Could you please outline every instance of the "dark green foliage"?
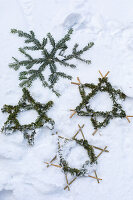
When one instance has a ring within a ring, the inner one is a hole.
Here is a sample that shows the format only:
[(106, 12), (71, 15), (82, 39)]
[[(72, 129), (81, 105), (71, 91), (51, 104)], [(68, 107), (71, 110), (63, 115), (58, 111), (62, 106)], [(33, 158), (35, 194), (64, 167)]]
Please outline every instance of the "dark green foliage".
[[(8, 105), (4, 105), (2, 109), (3, 114), (4, 113), (8, 113), (9, 115), (7, 120), (2, 128), (2, 133), (3, 131), (6, 135), (14, 133), (15, 131), (19, 131), (23, 132), (24, 136), (24, 138), (28, 140), (28, 142), (30, 145), (34, 144), (34, 137), (36, 133), (36, 129), (42, 127), (43, 127), (44, 124), (48, 123), (53, 127), (50, 129), (53, 129), (54, 125), (54, 121), (50, 118), (47, 117), (46, 112), (53, 106), (53, 102), (51, 101), (45, 104), (42, 104), (38, 102), (35, 102), (35, 101), (31, 96), (29, 92), (26, 88), (23, 88), (23, 95), (22, 97), (16, 106)], [(17, 118), (17, 117), (19, 113), (24, 111), (28, 111), (29, 110), (33, 110), (37, 111), (38, 115), (36, 121), (29, 124), (23, 125), (20, 124)]]
[[(76, 108), (77, 115), (82, 116), (89, 116), (91, 117), (91, 121), (95, 129), (102, 128), (100, 127), (105, 127), (109, 124), (110, 120), (117, 117), (124, 118), (126, 117), (126, 114), (122, 107), (118, 102), (117, 104), (117, 98), (119, 98), (125, 101), (126, 95), (119, 90), (115, 90), (112, 86), (108, 81), (108, 78), (99, 78), (99, 82), (98, 85), (91, 84), (85, 83), (87, 84), (81, 84), (79, 87), (79, 91), (82, 98), (82, 102)], [(92, 109), (91, 108), (89, 104), (90, 103), (90, 99), (94, 97), (97, 93), (98, 91), (103, 92), (107, 92), (109, 95), (113, 103), (112, 111), (102, 112), (103, 111), (98, 111), (96, 112)], [(87, 94), (86, 95), (85, 88), (89, 88), (92, 90), (91, 93)], [(104, 119), (104, 121), (103, 122), (99, 122), (97, 121), (97, 117), (103, 117)], [(83, 110), (84, 108), (85, 110), (85, 111)]]
[[(11, 29), (11, 33), (16, 34), (20, 37), (21, 37), (25, 38), (25, 42), (26, 44), (23, 48), (19, 48), (20, 53), (24, 55), (27, 59), (20, 61), (13, 57), (14, 61), (13, 63), (9, 64), (9, 66), (15, 70), (18, 70), (21, 66), (25, 67), (26, 71), (24, 71), (20, 72), (19, 76), (20, 82), (21, 80), (20, 86), (23, 87), (30, 87), (35, 79), (39, 78), (42, 83), (43, 87), (47, 87), (53, 91), (59, 97), (59, 93), (54, 90), (54, 86), (60, 77), (66, 78), (71, 80), (72, 78), (71, 76), (57, 70), (57, 65), (62, 65), (66, 67), (76, 68), (77, 67), (73, 64), (69, 64), (71, 63), (67, 62), (75, 58), (88, 64), (92, 63), (91, 62), (90, 60), (86, 60), (80, 57), (86, 51), (90, 49), (90, 48), (95, 44), (91, 42), (86, 45), (83, 49), (79, 50), (78, 49), (78, 44), (75, 44), (72, 50), (72, 53), (68, 55), (64, 54), (67, 48), (66, 42), (70, 40), (71, 39), (70, 37), (73, 31), (71, 28), (66, 35), (60, 40), (56, 43), (53, 37), (50, 33), (48, 33), (46, 38), (45, 38), (40, 42), (36, 37), (33, 31), (26, 33), (22, 31), (14, 29)], [(27, 52), (28, 50), (33, 51), (41, 51), (42, 56), (39, 58), (34, 58), (28, 53)], [(46, 81), (44, 76), (42, 72), (47, 68), (47, 66), (49, 67), (50, 71), (50, 73), (48, 81)], [(52, 47), (50, 51), (46, 47), (48, 42), (50, 43), (51, 47)], [(37, 64), (38, 64), (38, 68), (36, 70), (32, 68)], [(29, 44), (31, 44), (30, 46), (26, 46)]]
[[(89, 160), (88, 160), (82, 165), (81, 169), (78, 169), (69, 167), (68, 163), (67, 162), (63, 157), (62, 152), (62, 148), (61, 148), (59, 144), (58, 146), (58, 150), (60, 161), (60, 165), (61, 165), (63, 170), (66, 174), (68, 171), (71, 175), (79, 177), (77, 176), (85, 176), (87, 173), (87, 166), (95, 164), (97, 164), (97, 159), (95, 155), (94, 150), (92, 146), (88, 144), (88, 141), (86, 140), (80, 139), (82, 140), (73, 139), (71, 140), (69, 140), (70, 141), (75, 141), (76, 143), (80, 145), (86, 150), (88, 154)], [(67, 140), (66, 142), (68, 142), (69, 141)]]

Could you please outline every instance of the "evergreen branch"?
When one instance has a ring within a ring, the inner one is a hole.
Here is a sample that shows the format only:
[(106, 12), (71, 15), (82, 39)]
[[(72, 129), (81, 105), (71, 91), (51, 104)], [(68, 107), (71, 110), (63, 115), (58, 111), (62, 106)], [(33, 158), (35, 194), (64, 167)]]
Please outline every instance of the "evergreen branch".
[(47, 42), (47, 38), (43, 38), (42, 45), (42, 49), (46, 46)]
[(55, 73), (59, 76), (63, 77), (64, 78), (68, 78), (66, 79), (72, 80), (72, 76), (68, 75), (64, 74), (66, 73), (60, 72)]
[(55, 46), (55, 41), (50, 32), (49, 34), (48, 32), (47, 37), (48, 37), (51, 44), (54, 49)]
[(20, 30), (15, 29), (11, 29), (11, 33), (16, 34), (18, 34), (19, 37), (24, 37), (30, 39), (31, 38), (30, 34), (24, 32)]
[(73, 29), (70, 29), (66, 35), (56, 44), (56, 49), (61, 49), (63, 47), (64, 48), (65, 43), (71, 39), (70, 37), (73, 32)]
[(55, 58), (55, 61), (59, 62), (60, 64), (66, 66), (64, 67), (68, 66), (72, 68), (76, 68), (76, 65), (67, 63), (68, 62), (64, 62), (64, 58), (63, 60), (61, 60), (57, 58)]
[(20, 68), (20, 64), (18, 60), (16, 58), (12, 57), (15, 62), (9, 64), (9, 67), (14, 69), (16, 71)]
[(50, 88), (49, 84), (46, 82), (44, 77), (42, 73), (39, 73), (38, 75), (40, 80), (41, 80), (43, 86), (46, 87)]
[(94, 44), (95, 43), (91, 42), (89, 44), (88, 42), (88, 46), (87, 44), (83, 49), (78, 51), (76, 49), (76, 52), (74, 54), (77, 56), (82, 55), (80, 54), (84, 54), (82, 53), (90, 49)]
[[(67, 67), (76, 68), (76, 65), (72, 64), (69, 64), (68, 60), (71, 60), (76, 59), (86, 63), (86, 64), (90, 64), (90, 60), (83, 59), (81, 56), (82, 54), (93, 46), (93, 43), (90, 43), (80, 50), (77, 50), (78, 44), (75, 44), (72, 50), (72, 53), (68, 55), (65, 55), (65, 52), (68, 47), (66, 43), (71, 39), (71, 36), (73, 31), (71, 28), (67, 33), (62, 39), (57, 42), (55, 42), (55, 40), (51, 34), (52, 33), (48, 33), (46, 38), (44, 37), (41, 43), (36, 37), (33, 31), (26, 33), (20, 30), (15, 29), (11, 29), (11, 33), (16, 34), (20, 37), (22, 37), (25, 39), (24, 41), (26, 45), (22, 48), (19, 48), (20, 53), (21, 53), (27, 58), (24, 60), (19, 61), (19, 60), (13, 57), (14, 61), (14, 62), (9, 64), (9, 67), (13, 68), (14, 70), (18, 70), (21, 66), (25, 67), (26, 71), (20, 72), (19, 78), (21, 81), (20, 86), (23, 87), (23, 86), (30, 87), (35, 79), (39, 78), (42, 83), (43, 87), (48, 87), (50, 90), (51, 88), (54, 93), (58, 94), (59, 93), (54, 90), (54, 86), (57, 82), (59, 78), (59, 76), (64, 78), (71, 79), (72, 77), (62, 72), (58, 72), (57, 66), (56, 65), (57, 63), (61, 65), (62, 66)], [(35, 58), (27, 51), (38, 51), (36, 50), (41, 50), (42, 57), (36, 58)], [(45, 77), (44, 73), (43, 73), (47, 66), (48, 66), (50, 70), (50, 74), (48, 79), (48, 83), (45, 79)], [(47, 48), (47, 43), (49, 42), (52, 48), (50, 51)], [(32, 70), (34, 66), (38, 69), (36, 70)], [(28, 46), (29, 42), (31, 44), (32, 42), (32, 45)], [(34, 65), (38, 64), (38, 66)]]
[(26, 52), (23, 48), (19, 48), (19, 51), (27, 57), (27, 59), (31, 60), (32, 62), (33, 60), (33, 58), (27, 53)]
[(32, 50), (30, 51), (41, 50), (36, 46), (28, 46), (30, 47), (26, 46), (22, 49), (27, 50)]

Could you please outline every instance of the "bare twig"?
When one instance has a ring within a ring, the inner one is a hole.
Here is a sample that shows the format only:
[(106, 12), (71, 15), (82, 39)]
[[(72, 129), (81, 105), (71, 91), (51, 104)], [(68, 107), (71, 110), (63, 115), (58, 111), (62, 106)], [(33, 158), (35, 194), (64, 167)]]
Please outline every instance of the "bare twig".
[[(55, 157), (49, 162), (52, 163), (55, 159), (56, 161), (57, 156), (53, 156)], [(48, 163), (47, 167), (51, 166), (49, 165)]]
[(67, 138), (65, 138), (67, 137), (58, 136), (59, 138), (67, 140), (71, 140)]
[(77, 79), (79, 83), (80, 85), (81, 83), (81, 82), (78, 76)]
[(71, 82), (71, 84), (80, 85), (80, 84), (81, 83)]
[(71, 82), (71, 84), (80, 85), (81, 83), (79, 77), (77, 77), (78, 84), (77, 82)]
[(130, 116), (126, 116), (126, 119), (128, 120), (129, 124), (130, 122), (129, 118), (132, 117), (133, 117), (132, 115), (128, 115)]
[(44, 162), (45, 164), (56, 167), (61, 168), (63, 168), (59, 165), (53, 164), (48, 162)]
[(65, 174), (65, 176), (67, 184), (68, 191), (70, 191), (70, 189), (68, 181), (67, 174)]
[[(75, 138), (78, 134), (80, 132), (80, 128), (72, 138), (72, 139), (76, 139)], [(82, 129), (84, 127), (84, 123), (81, 127)]]
[[(69, 187), (77, 178), (76, 176), (69, 184)], [(64, 189), (65, 191), (68, 187), (68, 185), (64, 187)]]
[(75, 112), (74, 110), (70, 117), (71, 118), (76, 114), (76, 110)]
[(109, 71), (105, 74), (104, 78), (111, 72)]
[(98, 130), (97, 128), (92, 134), (94, 136)]
[(99, 72), (102, 78), (103, 78), (103, 75), (99, 69), (98, 73)]
[[(103, 149), (92, 145), (92, 147), (99, 150), (103, 150)], [(110, 152), (108, 150), (104, 150), (104, 152)]]
[(103, 180), (100, 178), (89, 175), (87, 176), (94, 179)]
[(130, 121), (127, 115), (126, 117), (127, 120), (130, 124)]
[(108, 77), (107, 76), (110, 72), (109, 70), (103, 77), (103, 75), (99, 69), (99, 72), (102, 78)]
[(99, 156), (106, 150), (107, 146), (104, 146), (106, 147), (102, 150), (101, 151), (96, 158), (98, 159)]
[(94, 170), (95, 175), (98, 183), (100, 183), (98, 178), (97, 175), (96, 170)]
[(83, 135), (82, 127), (78, 124), (79, 129), (82, 135), (84, 140), (85, 140), (84, 133)]

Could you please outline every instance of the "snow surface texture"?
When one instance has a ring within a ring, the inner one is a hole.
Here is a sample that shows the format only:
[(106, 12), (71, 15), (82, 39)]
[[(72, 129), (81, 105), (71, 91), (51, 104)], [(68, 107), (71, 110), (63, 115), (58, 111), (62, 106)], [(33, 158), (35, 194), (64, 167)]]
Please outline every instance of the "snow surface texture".
[[(35, 145), (29, 148), (23, 139), (22, 134), (17, 134), (10, 136), (0, 135), (0, 200), (68, 200), (85, 200), (89, 199), (94, 200), (114, 200), (133, 200), (133, 192), (132, 188), (133, 184), (133, 119), (129, 125), (126, 119), (115, 119), (105, 128), (100, 130), (94, 137), (91, 135), (93, 128), (88, 118), (75, 116), (71, 119), (69, 118), (71, 109), (78, 105), (81, 99), (77, 86), (71, 85), (69, 81), (61, 79), (56, 86), (63, 95), (58, 98), (46, 88), (44, 89), (38, 80), (34, 83), (31, 89), (31, 93), (34, 98), (40, 102), (45, 103), (49, 100), (53, 100), (55, 104), (48, 114), (55, 120), (56, 124), (54, 134), (57, 130), (61, 136), (72, 137), (78, 128), (78, 124), (85, 124), (84, 133), (90, 144), (101, 147), (108, 146), (110, 152), (102, 154), (98, 161), (97, 175), (104, 180), (98, 185), (95, 179), (89, 178), (78, 178), (71, 186), (71, 192), (64, 191), (65, 181), (64, 175), (59, 168), (52, 167), (47, 168), (43, 161), (48, 161), (54, 156), (57, 149), (57, 138), (51, 135), (52, 132), (45, 128), (39, 131), (35, 138)], [(17, 50), (18, 47), (23, 46), (23, 40), (10, 34), (10, 29), (15, 28), (27, 31), (33, 29), (39, 38), (43, 37), (47, 32), (51, 32), (55, 38), (60, 39), (66, 32), (68, 28), (73, 27), (74, 31), (70, 45), (70, 47), (77, 41), (81, 47), (89, 41), (93, 41), (95, 45), (90, 51), (86, 53), (87, 58), (92, 60), (92, 64), (88, 66), (77, 61), (77, 70), (69, 69), (69, 74), (73, 75), (74, 80), (78, 75), (83, 83), (88, 82), (97, 83), (98, 73), (99, 68), (104, 75), (110, 69), (109, 80), (113, 86), (122, 90), (128, 97), (123, 105), (128, 115), (133, 115), (133, 31), (133, 0), (126, 0), (66, 0), (0, 0), (0, 67), (1, 71), (0, 76), (1, 93), (0, 100), (1, 109), (5, 103), (16, 105), (22, 94), (21, 90), (18, 86), (18, 73), (13, 70), (9, 69), (8, 65), (11, 61), (12, 56), (18, 57), (20, 56)], [(107, 96), (103, 96), (104, 102), (100, 98), (99, 109), (110, 109), (111, 103)], [(0, 113), (0, 126), (2, 126), (8, 116)], [(93, 107), (97, 106), (93, 101)], [(33, 112), (33, 121), (35, 116)], [(31, 120), (31, 112), (29, 118)]]

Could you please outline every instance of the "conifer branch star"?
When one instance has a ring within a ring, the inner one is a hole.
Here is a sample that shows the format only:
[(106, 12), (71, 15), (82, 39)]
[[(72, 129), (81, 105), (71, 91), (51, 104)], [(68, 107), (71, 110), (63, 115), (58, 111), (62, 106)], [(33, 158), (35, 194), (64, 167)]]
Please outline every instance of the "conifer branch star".
[[(32, 97), (29, 92), (26, 88), (23, 88), (23, 93), (22, 97), (16, 106), (8, 105), (4, 105), (2, 109), (3, 114), (4, 113), (8, 113), (9, 115), (6, 122), (5, 121), (4, 125), (1, 130), (4, 133), (9, 135), (17, 131), (19, 131), (23, 132), (24, 138), (28, 140), (28, 142), (30, 145), (34, 144), (34, 137), (36, 133), (36, 129), (39, 128), (43, 127), (43, 125), (47, 123), (51, 125), (51, 128), (49, 129), (53, 129), (54, 127), (54, 121), (50, 118), (46, 114), (49, 109), (53, 106), (53, 102), (51, 101), (45, 104), (41, 104), (40, 102), (36, 102)], [(38, 115), (37, 119), (33, 122), (29, 124), (22, 125), (17, 118), (17, 117), (19, 113), (24, 111), (28, 111), (29, 110), (34, 110), (36, 111)]]
[[(73, 112), (70, 117), (71, 118), (76, 114), (80, 116), (89, 116), (91, 117), (91, 121), (94, 128), (96, 130), (99, 128), (106, 127), (109, 123), (111, 119), (119, 117), (122, 118), (127, 118), (126, 115), (126, 114), (122, 107), (120, 103), (117, 102), (117, 98), (124, 100), (125, 100), (126, 96), (122, 91), (118, 89), (119, 90), (114, 89), (111, 84), (108, 80), (107, 75), (109, 74), (109, 70), (103, 77), (103, 74), (99, 71), (100, 74), (102, 78), (99, 78), (98, 80), (98, 84), (96, 85), (92, 83), (88, 83), (82, 84), (80, 81), (80, 84), (78, 84), (79, 91), (82, 99), (81, 103), (73, 110), (71, 109)], [(111, 111), (105, 111), (107, 112), (101, 111), (96, 111), (91, 108), (90, 103), (90, 99), (92, 99), (97, 93), (98, 92), (107, 92), (109, 95), (113, 105)], [(97, 117), (102, 117), (105, 119), (101, 122), (97, 121)], [(86, 92), (86, 88), (92, 89), (91, 90), (91, 92), (87, 94)], [(96, 133), (95, 131), (93, 135)]]
[[(65, 78), (71, 80), (73, 76), (67, 74), (63, 72), (58, 71), (57, 66), (60, 65), (65, 67), (76, 68), (76, 65), (68, 63), (74, 59), (78, 60), (87, 64), (88, 64), (92, 63), (90, 62), (92, 61), (84, 59), (81, 57), (83, 53), (89, 50), (94, 44), (93, 42), (88, 43), (86, 46), (79, 50), (78, 49), (78, 44), (74, 45), (71, 53), (70, 54), (66, 54), (66, 49), (68, 49), (68, 47), (66, 43), (71, 39), (71, 35), (73, 31), (71, 28), (66, 35), (60, 40), (57, 43), (51, 34), (52, 33), (48, 33), (46, 37), (41, 42), (36, 38), (35, 34), (32, 30), (28, 33), (26, 33), (20, 30), (15, 29), (11, 29), (11, 33), (16, 34), (20, 37), (22, 37), (26, 40), (24, 41), (26, 45), (23, 48), (19, 48), (19, 52), (23, 55), (24, 55), (26, 59), (20, 61), (17, 59), (13, 57), (14, 62), (9, 64), (9, 67), (13, 68), (14, 70), (18, 70), (21, 66), (25, 67), (25, 71), (20, 72), (19, 76), (20, 84), (21, 87), (30, 87), (35, 80), (39, 79), (44, 87), (48, 87), (50, 89), (58, 96), (60, 95), (54, 88), (54, 86), (60, 78)], [(29, 51), (40, 51), (42, 55), (38, 58), (35, 57), (30, 55)], [(46, 80), (44, 73), (44, 72), (48, 67), (50, 71), (50, 74), (48, 78), (48, 80)], [(48, 50), (47, 45), (49, 42), (51, 46), (51, 50)], [(30, 46), (27, 44), (31, 44)]]

